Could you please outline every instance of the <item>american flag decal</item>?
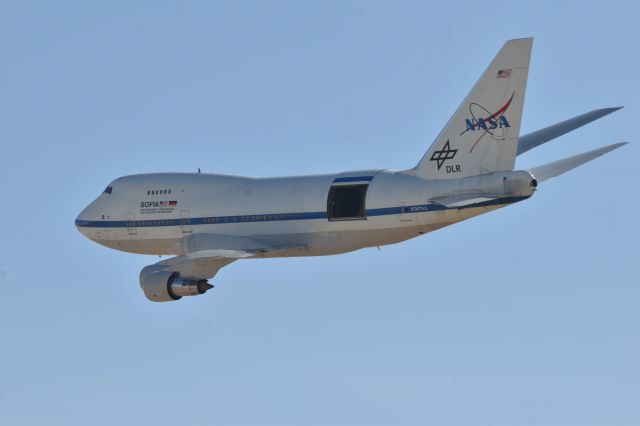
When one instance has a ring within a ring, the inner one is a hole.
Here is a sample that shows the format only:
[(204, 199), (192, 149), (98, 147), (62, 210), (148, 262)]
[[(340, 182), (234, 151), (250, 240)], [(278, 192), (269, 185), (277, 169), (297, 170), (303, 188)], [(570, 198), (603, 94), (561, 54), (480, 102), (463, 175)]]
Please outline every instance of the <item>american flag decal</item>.
[(503, 69), (498, 71), (496, 78), (509, 78), (511, 74), (512, 70), (510, 69)]

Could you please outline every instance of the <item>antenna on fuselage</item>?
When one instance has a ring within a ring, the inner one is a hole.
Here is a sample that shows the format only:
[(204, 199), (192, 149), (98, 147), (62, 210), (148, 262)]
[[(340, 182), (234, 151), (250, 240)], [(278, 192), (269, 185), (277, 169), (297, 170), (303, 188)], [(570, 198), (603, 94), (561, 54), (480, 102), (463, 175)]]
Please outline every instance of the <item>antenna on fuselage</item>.
[(198, 167), (198, 172), (196, 173), (201, 173), (201, 169), (199, 168)]

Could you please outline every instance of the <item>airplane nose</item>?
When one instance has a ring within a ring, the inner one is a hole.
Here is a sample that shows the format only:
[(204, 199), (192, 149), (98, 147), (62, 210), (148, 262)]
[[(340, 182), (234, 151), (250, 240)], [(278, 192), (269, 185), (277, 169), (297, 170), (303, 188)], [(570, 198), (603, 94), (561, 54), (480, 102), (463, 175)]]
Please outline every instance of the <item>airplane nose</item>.
[(89, 205), (79, 213), (75, 220), (75, 223), (76, 227), (84, 225), (86, 225), (89, 220), (89, 215), (88, 217), (87, 210), (89, 209)]
[(75, 225), (79, 232), (83, 234), (84, 236), (89, 237), (88, 233), (89, 229), (88, 227), (92, 221), (97, 220), (94, 214), (94, 210), (93, 203), (89, 205), (79, 213), (75, 220)]

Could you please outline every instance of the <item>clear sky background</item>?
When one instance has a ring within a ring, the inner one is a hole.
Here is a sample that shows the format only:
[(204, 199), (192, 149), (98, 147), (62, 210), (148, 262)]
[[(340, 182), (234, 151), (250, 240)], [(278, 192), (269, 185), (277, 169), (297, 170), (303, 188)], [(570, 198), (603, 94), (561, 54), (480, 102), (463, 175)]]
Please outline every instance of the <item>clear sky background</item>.
[[(373, 1), (21, 2), (0, 3), (0, 189), (3, 197), (0, 264), (0, 425), (640, 425), (640, 305), (638, 201), (640, 34), (637, 2), (446, 2)], [(115, 252), (85, 239), (74, 227), (74, 218), (114, 178), (128, 174), (161, 171), (197, 171), (266, 176), (332, 172), (368, 168), (402, 169), (414, 166), (506, 39), (535, 36), (522, 131), (526, 133), (595, 108), (625, 105), (625, 109), (517, 158), (521, 169), (627, 139), (631, 144), (561, 177), (544, 183), (530, 200), (399, 245), (329, 257), (236, 262), (218, 273), (212, 293), (174, 303), (154, 304), (146, 300), (138, 285), (138, 271), (158, 258)]]

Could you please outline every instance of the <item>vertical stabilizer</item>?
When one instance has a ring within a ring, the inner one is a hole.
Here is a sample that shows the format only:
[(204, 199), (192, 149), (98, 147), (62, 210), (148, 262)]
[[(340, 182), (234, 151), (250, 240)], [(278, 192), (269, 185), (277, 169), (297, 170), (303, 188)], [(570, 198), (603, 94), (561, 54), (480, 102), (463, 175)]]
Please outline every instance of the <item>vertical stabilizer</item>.
[(428, 151), (415, 168), (406, 172), (426, 179), (450, 179), (485, 174), (497, 171), (513, 170), (517, 151), (525, 91), (533, 38), (509, 40), (502, 48), (454, 114)]

